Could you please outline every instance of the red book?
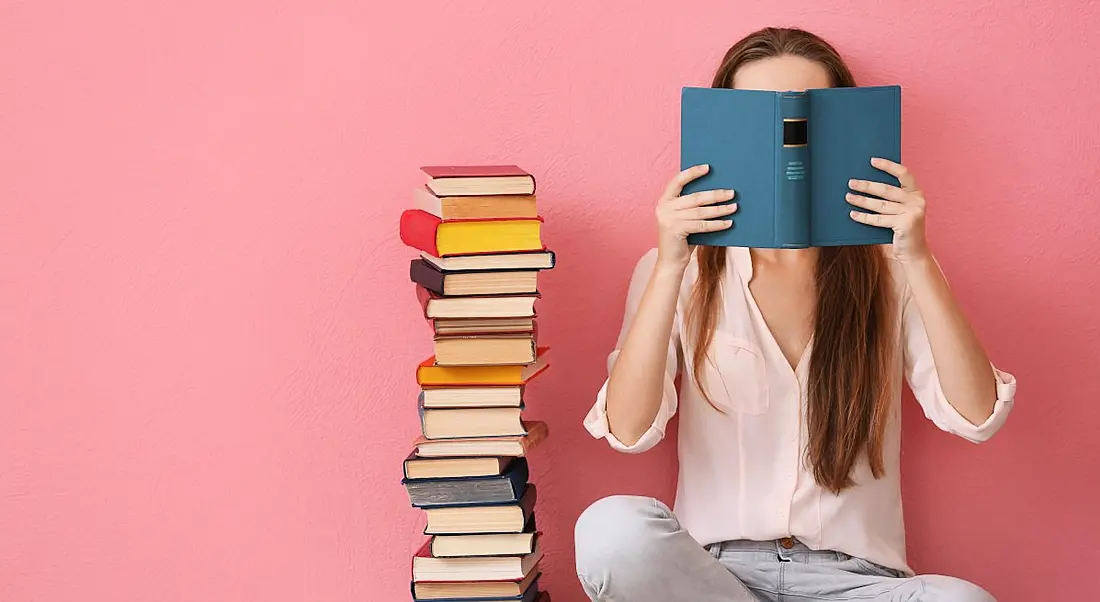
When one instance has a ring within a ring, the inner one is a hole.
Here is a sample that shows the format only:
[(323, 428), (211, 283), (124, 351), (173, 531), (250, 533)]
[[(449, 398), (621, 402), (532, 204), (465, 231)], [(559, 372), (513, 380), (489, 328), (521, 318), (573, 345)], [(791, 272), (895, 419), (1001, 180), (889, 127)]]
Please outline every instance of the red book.
[(436, 179), (463, 177), (502, 177), (513, 176), (530, 177), (529, 173), (515, 165), (454, 165), (452, 166), (425, 166), (420, 169), (431, 178)]
[(426, 185), (435, 194), (441, 196), (479, 196), (484, 195), (533, 194), (535, 190), (535, 181), (534, 176), (515, 165), (467, 165), (463, 166), (427, 166), (420, 168), (429, 178)]

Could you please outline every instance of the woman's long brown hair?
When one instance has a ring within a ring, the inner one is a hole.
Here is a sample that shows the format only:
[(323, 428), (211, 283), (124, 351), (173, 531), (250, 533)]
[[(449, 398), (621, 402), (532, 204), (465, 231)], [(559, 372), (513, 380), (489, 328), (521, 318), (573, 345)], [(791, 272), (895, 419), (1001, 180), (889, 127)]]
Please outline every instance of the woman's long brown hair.
[[(816, 268), (816, 304), (808, 388), (808, 435), (807, 459), (817, 483), (835, 494), (854, 484), (851, 471), (864, 453), (874, 478), (884, 474), (883, 449), (885, 428), (889, 419), (894, 369), (893, 345), (894, 311), (887, 260), (880, 247), (870, 246), (821, 247)], [(828, 71), (833, 87), (855, 87), (854, 77), (834, 48), (816, 35), (799, 29), (767, 28), (746, 36), (727, 51), (714, 77), (712, 87), (732, 88), (737, 70), (748, 62), (786, 55), (799, 56), (821, 64)], [(726, 249), (721, 247), (699, 247), (696, 251), (699, 275), (686, 312), (694, 342), (693, 371), (707, 401), (718, 410), (704, 387), (702, 367), (707, 362), (718, 317), (721, 278), (726, 266)]]

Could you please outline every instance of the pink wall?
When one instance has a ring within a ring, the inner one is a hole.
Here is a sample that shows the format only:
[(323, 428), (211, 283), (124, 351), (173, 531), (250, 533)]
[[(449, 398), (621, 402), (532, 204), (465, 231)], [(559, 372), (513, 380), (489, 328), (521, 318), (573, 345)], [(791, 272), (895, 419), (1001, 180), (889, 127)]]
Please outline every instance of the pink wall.
[(987, 445), (974, 446), (935, 431), (910, 404), (906, 419), (905, 490), (913, 560), (922, 570), (951, 572), (983, 583), (1003, 602), (1078, 598), (1100, 588), (1097, 511), (1100, 328), (1094, 312), (1100, 302), (1097, 111), (1100, 4), (1086, 2), (829, 1), (652, 3), (569, 0), (529, 3), (304, 1), (92, 2), (37, 1), (0, 3), (0, 577), (0, 600), (11, 601), (403, 600), (407, 595), (407, 563), (421, 520), (398, 483), (399, 464), (417, 430), (412, 366), (429, 352), (428, 332), (419, 319), (395, 222), (423, 163), (515, 161), (538, 174), (550, 241), (562, 261), (545, 279), (542, 327), (557, 360), (533, 396), (531, 415), (551, 422), (552, 442), (533, 459), (549, 546), (546, 581), (558, 602), (582, 600), (571, 573), (571, 526), (583, 507), (600, 496), (623, 491), (670, 496), (676, 466), (671, 444), (640, 457), (617, 455), (585, 435), (580, 421), (603, 377), (603, 357), (615, 338), (630, 267), (653, 242), (650, 202), (677, 165), (678, 86), (705, 83), (725, 46), (750, 29), (770, 23), (806, 25), (836, 41), (864, 83), (902, 82), (905, 92), (905, 155), (929, 194), (931, 238), (960, 296), (997, 362), (1021, 379), (1017, 408), (1005, 430)]

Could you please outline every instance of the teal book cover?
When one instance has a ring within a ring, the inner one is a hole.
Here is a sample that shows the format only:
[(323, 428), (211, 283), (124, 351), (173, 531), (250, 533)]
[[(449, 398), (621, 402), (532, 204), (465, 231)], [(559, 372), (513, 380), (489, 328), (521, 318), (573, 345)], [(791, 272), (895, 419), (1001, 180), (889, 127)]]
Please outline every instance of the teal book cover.
[(687, 242), (694, 245), (769, 248), (885, 244), (892, 241), (892, 231), (852, 221), (849, 212), (857, 209), (845, 201), (849, 178), (861, 179), (899, 185), (895, 177), (871, 166), (870, 159), (877, 156), (901, 163), (901, 86), (871, 86), (780, 92), (716, 88), (684, 87), (681, 96), (681, 169), (700, 164), (710, 164), (710, 172), (684, 187), (682, 194), (715, 189), (734, 189), (738, 206), (730, 229), (690, 235)]

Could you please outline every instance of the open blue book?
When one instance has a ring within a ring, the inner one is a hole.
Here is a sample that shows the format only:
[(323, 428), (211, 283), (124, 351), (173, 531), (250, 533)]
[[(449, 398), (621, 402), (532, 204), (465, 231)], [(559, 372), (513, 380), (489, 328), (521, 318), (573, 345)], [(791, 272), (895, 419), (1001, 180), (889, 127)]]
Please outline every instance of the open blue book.
[(711, 189), (734, 189), (739, 207), (728, 230), (690, 235), (687, 242), (697, 245), (768, 248), (884, 244), (892, 241), (892, 231), (855, 222), (848, 213), (856, 208), (845, 201), (849, 179), (855, 178), (898, 185), (896, 178), (870, 165), (870, 159), (877, 156), (901, 163), (901, 86), (874, 86), (868, 87), (815, 89), (799, 92), (780, 92), (714, 88), (685, 87), (681, 97), (681, 168), (709, 163), (710, 173), (686, 185), (682, 194)]

